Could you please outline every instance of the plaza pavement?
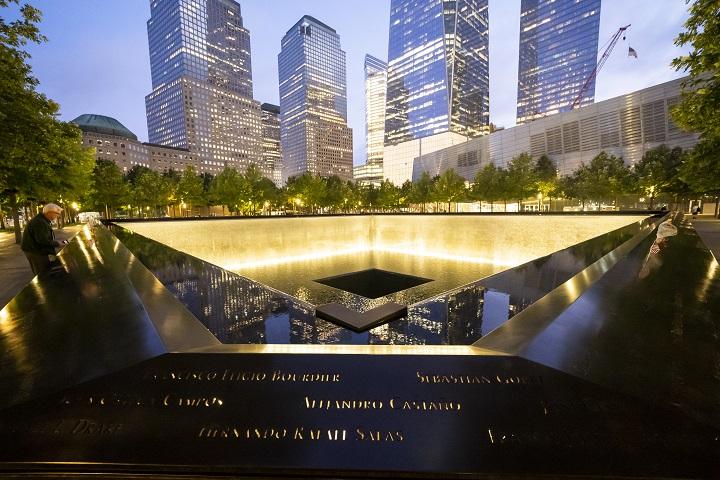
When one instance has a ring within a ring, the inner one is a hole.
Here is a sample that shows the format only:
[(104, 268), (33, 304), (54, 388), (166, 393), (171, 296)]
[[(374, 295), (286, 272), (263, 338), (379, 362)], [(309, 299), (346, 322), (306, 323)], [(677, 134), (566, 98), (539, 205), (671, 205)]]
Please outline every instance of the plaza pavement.
[(698, 218), (693, 220), (690, 215), (686, 215), (686, 219), (689, 219), (698, 234), (705, 244), (712, 252), (716, 260), (720, 262), (720, 220), (716, 219), (711, 215), (698, 215)]
[[(15, 237), (14, 232), (0, 232), (0, 309), (4, 308), (6, 304), (24, 288), (33, 278), (32, 271), (26, 258), (21, 250), (20, 245), (15, 243)], [(55, 230), (56, 239), (60, 240), (72, 238), (82, 227), (82, 225), (75, 225)]]
[[(0, 232), (0, 310), (32, 280), (33, 276), (28, 263), (19, 245), (15, 244), (14, 233), (10, 232)], [(705, 244), (712, 252), (716, 259), (720, 259), (720, 220), (714, 219), (712, 215), (699, 215), (697, 219), (693, 220), (690, 215), (686, 215), (686, 219), (692, 222), (693, 226)], [(70, 239), (81, 229), (82, 225), (68, 226), (61, 230), (55, 230), (56, 238), (61, 239)]]

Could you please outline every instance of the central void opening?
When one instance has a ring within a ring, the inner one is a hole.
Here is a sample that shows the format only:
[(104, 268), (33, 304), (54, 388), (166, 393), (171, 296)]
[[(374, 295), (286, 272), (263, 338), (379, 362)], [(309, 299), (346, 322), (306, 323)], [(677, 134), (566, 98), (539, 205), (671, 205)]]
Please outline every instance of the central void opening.
[(315, 280), (314, 281), (334, 288), (342, 290), (371, 299), (375, 299), (430, 282), (433, 280), (425, 278), (393, 272), (375, 268), (363, 270)]

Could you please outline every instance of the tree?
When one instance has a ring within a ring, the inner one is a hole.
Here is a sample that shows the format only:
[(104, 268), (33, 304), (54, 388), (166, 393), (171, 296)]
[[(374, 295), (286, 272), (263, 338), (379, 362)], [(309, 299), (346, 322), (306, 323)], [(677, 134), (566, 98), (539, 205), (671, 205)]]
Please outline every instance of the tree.
[(143, 206), (146, 212), (152, 208), (155, 215), (157, 215), (157, 208), (163, 206), (167, 205), (167, 189), (166, 182), (158, 172), (152, 170), (148, 170), (140, 174), (136, 179), (135, 184), (131, 190), (131, 196), (134, 202), (141, 210)]
[(612, 199), (617, 203), (617, 196), (625, 193), (629, 193), (632, 189), (632, 176), (630, 170), (624, 163), (622, 159), (608, 154), (603, 151), (594, 157), (586, 168), (583, 164), (584, 171), (580, 173), (586, 177), (582, 179), (581, 184), (585, 189), (588, 198), (599, 202)]
[(396, 209), (400, 202), (400, 189), (393, 184), (389, 179), (385, 179), (381, 184), (378, 190), (377, 202), (377, 206), (380, 207), (383, 211), (387, 209)]
[(458, 174), (454, 169), (449, 169), (439, 176), (434, 188), (437, 200), (447, 202), (448, 206), (448, 213), (450, 210), (450, 206), (451, 202), (458, 202), (464, 199), (466, 195), (465, 179)]
[(666, 145), (661, 145), (653, 149), (649, 150), (645, 153), (640, 161), (635, 164), (633, 168), (637, 178), (638, 185), (642, 193), (650, 198), (649, 208), (653, 209), (655, 198), (662, 193), (671, 193), (676, 184), (675, 180), (679, 173), (679, 169), (684, 157), (682, 149), (678, 147), (671, 150)]
[(362, 190), (362, 199), (359, 203), (361, 207), (361, 211), (365, 210), (369, 211), (373, 211), (377, 207), (378, 203), (379, 191), (374, 185), (371, 184), (366, 186)]
[(263, 178), (262, 173), (256, 164), (250, 164), (246, 169), (243, 179), (245, 184), (244, 189), (247, 195), (246, 198), (242, 199), (242, 203), (247, 205), (247, 209), (250, 214), (254, 215), (257, 210), (257, 207), (264, 204), (263, 190), (261, 187), (261, 182)]
[(148, 167), (140, 165), (134, 165), (125, 175), (125, 180), (129, 183), (130, 187), (134, 187), (136, 184), (138, 178), (144, 173), (152, 171)]
[(689, 10), (690, 15), (685, 24), (685, 31), (680, 33), (674, 41), (677, 46), (691, 45), (693, 49), (688, 55), (677, 57), (671, 63), (676, 70), (682, 70), (689, 73), (690, 78), (686, 83), (681, 102), (673, 111), (673, 117), (680, 126), (690, 131), (700, 132), (703, 137), (709, 139), (720, 138), (720, 119), (717, 113), (720, 101), (720, 6), (716, 0), (693, 0)]
[[(64, 207), (64, 214), (67, 215), (70, 211), (69, 207), (72, 203), (81, 201), (89, 192), (91, 183), (91, 177), (95, 164), (94, 150), (82, 145), (82, 133), (76, 125), (64, 122), (54, 121), (51, 127), (52, 132), (47, 139), (48, 143), (42, 151), (38, 153), (40, 159), (51, 168), (53, 174), (40, 182), (34, 190), (37, 198), (47, 200), (57, 198), (59, 203)], [(67, 217), (61, 217), (61, 221)]]
[(235, 213), (239, 212), (242, 201), (248, 197), (248, 193), (246, 190), (247, 185), (238, 171), (234, 168), (226, 166), (213, 180), (211, 190), (211, 195), (217, 202), (223, 206), (223, 215), (224, 213), (225, 205), (231, 213)]
[(411, 202), (422, 205), (421, 206), (422, 213), (426, 212), (426, 205), (431, 199), (433, 188), (433, 181), (428, 172), (424, 171), (421, 175), (417, 182), (414, 183), (411, 192)]
[(346, 185), (341, 178), (336, 175), (333, 175), (324, 180), (326, 188), (326, 193), (323, 200), (323, 206), (327, 207), (334, 212), (340, 209), (344, 206), (346, 195)]
[(584, 211), (586, 202), (590, 199), (592, 186), (592, 182), (589, 169), (586, 165), (582, 164), (572, 173), (573, 174), (562, 176), (559, 181), (559, 190), (565, 198), (570, 198), (577, 199), (581, 201), (582, 208)]
[(287, 188), (289, 199), (293, 204), (293, 208), (310, 207), (311, 213), (315, 213), (317, 207), (323, 204), (326, 193), (326, 183), (320, 176), (306, 172), (301, 175), (288, 179)]
[(541, 202), (546, 198), (552, 198), (552, 196), (557, 189), (558, 185), (557, 169), (554, 163), (546, 155), (542, 155), (537, 161), (534, 166), (535, 186), (535, 190), (541, 195), (540, 200)]
[(505, 181), (506, 172), (504, 169), (496, 167), (492, 162), (477, 172), (471, 192), (474, 200), (490, 202), (491, 208), (491, 213), (494, 209), (494, 203), (502, 198)]
[(357, 211), (359, 206), (363, 199), (363, 188), (359, 181), (352, 182), (348, 181), (346, 184), (346, 194), (347, 202), (345, 202), (345, 211)]
[(283, 203), (282, 200), (283, 196), (281, 191), (270, 179), (263, 177), (257, 186), (261, 194), (263, 209), (266, 205), (270, 208), (279, 206)]
[(188, 205), (191, 212), (193, 207), (201, 205), (204, 203), (204, 193), (203, 178), (197, 175), (194, 167), (189, 165), (185, 169), (182, 173), (177, 183), (176, 194), (181, 203)]
[(204, 172), (199, 175), (202, 181), (203, 187), (203, 191), (202, 196), (199, 203), (207, 207), (208, 213), (210, 205), (216, 205), (220, 203), (215, 197), (212, 190), (212, 186), (214, 182), (214, 176), (208, 172)]
[(163, 203), (164, 206), (173, 206), (173, 215), (175, 215), (175, 207), (180, 201), (180, 197), (177, 190), (179, 182), (181, 178), (181, 173), (171, 168), (162, 172), (160, 185), (157, 186), (162, 190), (162, 194), (165, 200)]
[[(21, 235), (19, 224), (18, 211), (22, 199), (30, 197), (49, 199), (59, 198), (63, 193), (73, 192), (87, 177), (82, 175), (77, 178), (65, 178), (67, 174), (85, 174), (93, 167), (88, 164), (86, 156), (79, 150), (67, 151), (69, 140), (77, 132), (56, 119), (59, 106), (35, 90), (38, 82), (31, 74), (31, 69), (27, 62), (29, 55), (23, 48), (28, 42), (38, 43), (45, 40), (37, 26), (41, 18), (40, 11), (28, 5), (20, 7), (20, 18), (8, 24), (0, 17), (0, 189), (7, 198), (14, 219), (16, 242), (20, 243)], [(12, 4), (18, 4), (18, 0), (0, 0), (0, 9)]]
[[(697, 193), (713, 193), (717, 195), (720, 190), (720, 163), (716, 152), (720, 152), (720, 139), (708, 139), (697, 144), (694, 149), (687, 154), (687, 160), (683, 162), (679, 170), (679, 175), (680, 179), (687, 183), (691, 190)], [(718, 205), (716, 201), (716, 217), (718, 214)]]
[(105, 218), (110, 218), (114, 208), (122, 204), (126, 201), (128, 194), (128, 188), (123, 178), (122, 172), (116, 164), (112, 161), (102, 159), (97, 161), (93, 172), (90, 191), (90, 200), (96, 208), (102, 207), (105, 213)]
[(406, 180), (402, 185), (399, 190), (399, 203), (398, 205), (402, 208), (408, 208), (412, 202), (413, 190), (413, 184), (412, 180)]
[[(675, 58), (671, 64), (677, 69), (688, 72), (690, 77), (684, 86), (680, 104), (672, 112), (673, 119), (683, 129), (700, 133), (700, 141), (681, 167), (681, 176), (692, 188), (700, 193), (720, 192), (720, 170), (716, 166), (720, 157), (720, 117), (717, 113), (720, 108), (720, 6), (716, 0), (694, 0), (689, 10), (690, 14), (685, 24), (685, 31), (680, 33), (674, 43), (679, 46), (692, 45), (692, 51), (687, 55)], [(718, 205), (716, 200), (716, 212), (718, 212)]]
[(510, 186), (510, 194), (518, 200), (518, 211), (522, 211), (522, 201), (535, 194), (536, 178), (534, 168), (534, 163), (531, 156), (527, 153), (521, 153), (510, 161), (507, 172), (507, 180)]

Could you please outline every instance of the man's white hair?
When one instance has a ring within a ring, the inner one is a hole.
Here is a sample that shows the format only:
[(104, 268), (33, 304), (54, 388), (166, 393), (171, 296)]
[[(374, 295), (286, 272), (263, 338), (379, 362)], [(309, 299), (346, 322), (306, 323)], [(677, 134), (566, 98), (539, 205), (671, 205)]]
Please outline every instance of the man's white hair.
[(62, 212), (62, 208), (56, 204), (52, 203), (47, 203), (43, 208), (42, 213), (54, 212), (58, 212), (58, 213)]

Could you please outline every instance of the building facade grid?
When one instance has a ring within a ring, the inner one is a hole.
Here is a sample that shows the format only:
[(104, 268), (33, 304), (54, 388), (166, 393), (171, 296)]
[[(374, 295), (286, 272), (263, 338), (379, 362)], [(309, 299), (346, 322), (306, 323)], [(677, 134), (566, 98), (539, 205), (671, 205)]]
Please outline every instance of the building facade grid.
[(244, 27), (239, 4), (233, 0), (152, 0), (151, 5), (151, 17), (147, 23), (153, 91), (146, 97), (149, 143), (190, 150), (198, 157), (201, 171), (217, 173), (227, 166), (244, 172), (250, 164), (257, 164), (265, 176), (270, 177), (273, 173), (265, 168), (263, 161), (260, 104), (252, 99), (252, 76), (249, 32)]
[(597, 61), (601, 0), (521, 0), (517, 109), (517, 123), (521, 124), (551, 114), (568, 111), (580, 93), (587, 79), (591, 79), (578, 105), (583, 106), (594, 102), (595, 80), (591, 76)]
[(490, 163), (506, 168), (512, 159), (522, 153), (528, 153), (535, 159), (546, 154), (556, 165), (560, 175), (570, 174), (582, 164), (587, 164), (602, 151), (622, 158), (627, 165), (633, 165), (641, 159), (644, 153), (663, 144), (671, 148), (678, 147), (686, 150), (692, 148), (698, 141), (698, 134), (680, 130), (673, 121), (669, 112), (679, 102), (683, 83), (687, 79), (681, 78), (635, 92), (503, 130), (416, 158), (413, 167), (413, 178), (418, 179), (424, 170), (434, 177), (451, 168), (471, 182), (478, 171)]
[(281, 128), (281, 140), (283, 156), (283, 183), (289, 178), (308, 172), (324, 176), (336, 175), (345, 180), (352, 180), (352, 130), (347, 127), (347, 112), (345, 52), (341, 49), (340, 38), (336, 31), (313, 17), (303, 16), (283, 37), (278, 58)]

